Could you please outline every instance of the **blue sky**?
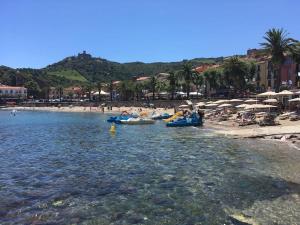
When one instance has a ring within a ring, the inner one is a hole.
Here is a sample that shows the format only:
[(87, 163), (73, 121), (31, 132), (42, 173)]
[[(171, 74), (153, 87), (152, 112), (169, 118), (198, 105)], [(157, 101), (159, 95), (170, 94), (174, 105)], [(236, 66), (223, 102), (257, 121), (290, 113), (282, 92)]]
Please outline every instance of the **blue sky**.
[(85, 50), (94, 56), (120, 62), (141, 61), (146, 62), (165, 61), (176, 61), (198, 57), (212, 57), (244, 54), (248, 48), (259, 47), (259, 43), (263, 41), (262, 37), (267, 30), (273, 27), (286, 29), (293, 38), (300, 39), (300, 22), (299, 16), (300, 0), (212, 0), (208, 1), (192, 0), (58, 0), (0, 0), (0, 64), (12, 67), (25, 67), (40, 68)]

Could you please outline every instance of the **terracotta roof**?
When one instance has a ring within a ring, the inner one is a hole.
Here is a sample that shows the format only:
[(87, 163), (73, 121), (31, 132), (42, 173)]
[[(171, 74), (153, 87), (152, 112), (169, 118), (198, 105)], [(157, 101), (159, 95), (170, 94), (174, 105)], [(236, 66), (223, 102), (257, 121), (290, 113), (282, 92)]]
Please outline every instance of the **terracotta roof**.
[(23, 89), (27, 89), (24, 87), (11, 86), (3, 85), (1, 83), (0, 88), (2, 90), (12, 90)]
[(202, 65), (198, 67), (197, 66), (194, 70), (199, 73), (205, 72), (207, 70), (213, 68), (217, 68), (221, 65), (216, 64), (218, 65)]

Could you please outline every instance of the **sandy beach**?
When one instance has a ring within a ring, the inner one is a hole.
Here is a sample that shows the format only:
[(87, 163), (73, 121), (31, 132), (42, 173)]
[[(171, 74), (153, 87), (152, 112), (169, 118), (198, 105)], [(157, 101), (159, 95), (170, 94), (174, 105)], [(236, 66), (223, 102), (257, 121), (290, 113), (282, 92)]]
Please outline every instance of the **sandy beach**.
[(162, 113), (167, 112), (165, 113), (173, 114), (174, 113), (174, 109), (170, 109), (158, 108), (154, 109), (150, 108), (132, 107), (114, 107), (113, 106), (111, 110), (108, 110), (106, 106), (103, 113), (102, 108), (103, 107), (88, 107), (78, 106), (74, 106), (72, 107), (7, 107), (3, 109), (6, 110), (15, 110), (20, 111), (24, 110), (31, 111), (40, 111), (61, 112), (76, 112), (76, 113), (80, 112), (82, 113), (87, 112), (100, 113), (115, 114), (119, 114), (124, 111), (131, 112), (139, 112), (142, 110), (143, 112), (147, 112), (149, 114), (155, 111), (159, 113), (161, 112)]

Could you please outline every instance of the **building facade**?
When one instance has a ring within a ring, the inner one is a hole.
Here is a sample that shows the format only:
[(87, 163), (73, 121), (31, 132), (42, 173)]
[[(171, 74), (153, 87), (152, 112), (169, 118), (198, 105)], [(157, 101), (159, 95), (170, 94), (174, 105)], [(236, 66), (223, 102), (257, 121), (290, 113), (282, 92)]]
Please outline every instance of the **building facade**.
[(284, 85), (290, 86), (292, 87), (297, 86), (296, 82), (298, 74), (297, 73), (297, 66), (294, 62), (290, 57), (286, 57), (286, 58), (282, 66), (281, 67), (280, 71), (281, 77), (281, 84)]
[(11, 98), (26, 99), (27, 97), (27, 88), (23, 87), (21, 87), (9, 86), (0, 84), (0, 97), (3, 98)]
[(286, 57), (285, 60), (281, 66), (279, 72), (279, 76), (275, 76), (273, 66), (270, 58), (261, 58), (256, 61), (257, 66), (256, 67), (256, 78), (255, 78), (257, 85), (257, 89), (261, 91), (272, 90), (274, 90), (277, 82), (276, 79), (279, 79), (282, 86), (287, 86), (290, 88), (298, 87), (298, 71), (297, 66), (293, 60), (289, 57)]

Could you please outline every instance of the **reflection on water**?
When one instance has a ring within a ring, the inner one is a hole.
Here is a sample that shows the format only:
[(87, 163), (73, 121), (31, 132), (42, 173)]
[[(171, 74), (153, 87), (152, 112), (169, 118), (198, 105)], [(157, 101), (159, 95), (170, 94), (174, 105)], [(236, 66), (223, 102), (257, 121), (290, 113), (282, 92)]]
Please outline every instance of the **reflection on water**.
[(299, 166), (300, 152), (286, 149), (284, 145), (276, 143), (267, 143), (250, 140), (234, 140), (216, 136), (211, 132), (202, 128), (166, 128), (162, 122), (147, 126), (117, 126), (116, 134), (109, 133), (110, 125), (105, 122), (106, 116), (90, 114), (31, 112), (21, 112), (15, 117), (11, 117), (8, 112), (0, 112), (0, 155), (0, 196), (0, 212), (1, 224), (178, 224), (232, 224), (229, 214), (239, 213), (252, 218), (259, 224), (296, 224), (300, 219), (300, 189)]

